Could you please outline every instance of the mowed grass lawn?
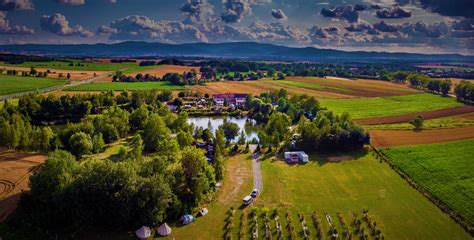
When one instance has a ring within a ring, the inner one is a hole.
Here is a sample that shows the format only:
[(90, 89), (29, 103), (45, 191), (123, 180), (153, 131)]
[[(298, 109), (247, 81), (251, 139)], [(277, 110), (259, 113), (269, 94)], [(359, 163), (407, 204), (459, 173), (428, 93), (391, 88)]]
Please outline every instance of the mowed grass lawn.
[[(2, 66), (27, 67), (43, 68), (63, 70), (67, 70), (100, 71), (114, 71), (131, 68), (138, 67), (138, 64), (134, 63), (105, 63), (85, 61), (73, 60), (69, 62), (62, 61), (40, 62), (25, 62), (21, 64), (9, 64), (3, 63)], [(77, 66), (78, 63), (84, 66)], [(70, 63), (73, 63), (73, 66), (70, 66)]]
[(26, 77), (20, 76), (0, 75), (0, 95), (7, 95), (15, 93), (23, 92), (43, 88), (51, 87), (61, 85), (66, 83), (66, 81), (62, 80), (48, 78)]
[(115, 91), (128, 90), (132, 91), (143, 90), (184, 90), (185, 88), (184, 86), (180, 86), (172, 85), (168, 82), (91, 82), (93, 83), (88, 83), (75, 86), (64, 89), (70, 91)]
[[(311, 162), (305, 165), (288, 165), (282, 161), (266, 160), (262, 161), (262, 169), (264, 189), (255, 204), (272, 208), (289, 209), (294, 213), (303, 212), (308, 218), (314, 210), (321, 215), (328, 212), (334, 219), (338, 211), (345, 215), (346, 221), (351, 222), (350, 212), (356, 211), (360, 214), (363, 209), (368, 209), (370, 214), (382, 231), (386, 239), (470, 239), (469, 234), (421, 194), (414, 189), (385, 163), (381, 163), (370, 154), (361, 153), (356, 155), (356, 159), (337, 163), (333, 162), (329, 163), (316, 156), (311, 156)], [(329, 231), (326, 226), (323, 231)], [(323, 219), (323, 228), (326, 221)]]
[[(469, 119), (458, 116), (450, 116), (446, 117), (431, 119), (424, 120), (423, 125), (423, 129), (427, 130), (428, 129), (441, 129), (458, 128), (474, 126), (474, 120)], [(366, 125), (365, 128), (371, 130), (375, 129), (382, 130), (411, 130), (414, 128), (413, 125), (408, 122), (402, 123), (388, 124), (370, 125)]]
[(426, 93), (422, 93), (420, 94), (414, 94), (399, 96), (369, 98), (353, 99), (330, 99), (322, 101), (322, 106), (326, 107), (330, 110), (338, 114), (345, 112), (348, 112), (354, 119), (362, 118), (400, 115), (410, 113), (428, 111), (463, 106), (462, 103), (457, 102), (455, 98), (445, 97), (438, 95)]
[(474, 158), (474, 140), (467, 140), (463, 141), (453, 142), (448, 143), (410, 146), (386, 149), (382, 149), (382, 152), (387, 155), (391, 162), (398, 166), (420, 185), (450, 207), (453, 210), (465, 218), (472, 224), (474, 224), (474, 166), (473, 162)]

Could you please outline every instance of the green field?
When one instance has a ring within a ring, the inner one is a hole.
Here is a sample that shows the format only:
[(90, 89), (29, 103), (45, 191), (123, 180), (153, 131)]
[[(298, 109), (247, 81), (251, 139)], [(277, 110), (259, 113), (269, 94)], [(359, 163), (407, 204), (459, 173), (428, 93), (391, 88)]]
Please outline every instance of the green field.
[(62, 80), (48, 78), (26, 77), (20, 76), (0, 75), (0, 95), (7, 95), (22, 92), (45, 88), (61, 85), (66, 83), (66, 81)]
[(445, 97), (427, 93), (423, 93), (421, 94), (414, 94), (399, 96), (369, 98), (353, 99), (330, 99), (322, 101), (322, 105), (338, 114), (345, 112), (348, 112), (354, 118), (362, 118), (373, 117), (402, 115), (402, 114), (435, 110), (447, 108), (451, 108), (464, 105), (461, 103), (457, 102), (455, 98)]
[(449, 143), (411, 146), (383, 149), (382, 152), (396, 165), (409, 175), (414, 180), (424, 188), (446, 204), (452, 209), (468, 220), (472, 224), (474, 224), (474, 166), (473, 162), (474, 144), (474, 140), (467, 140), (465, 141), (453, 142)]
[(299, 82), (295, 81), (283, 80), (278, 80), (277, 83), (283, 84), (289, 86), (303, 88), (311, 89), (316, 90), (326, 90), (330, 89), (335, 90), (346, 92), (352, 92), (352, 90), (340, 87), (325, 86), (315, 83)]
[[(466, 118), (454, 116), (432, 119), (424, 120), (423, 129), (439, 129), (458, 128), (474, 126), (474, 121)], [(364, 127), (367, 129), (392, 130), (410, 130), (414, 128), (410, 123), (407, 122), (403, 123), (388, 124), (372, 125), (368, 125)]]
[(320, 213), (328, 212), (334, 217), (338, 211), (344, 214), (348, 220), (349, 212), (356, 211), (360, 213), (361, 209), (369, 209), (370, 214), (382, 231), (386, 239), (470, 239), (469, 235), (457, 224), (427, 199), (413, 188), (387, 165), (376, 160), (371, 154), (361, 154), (356, 155), (356, 160), (334, 163), (327, 162), (314, 156), (311, 157), (318, 160), (305, 165), (288, 165), (281, 161), (266, 160), (262, 162), (262, 169), (264, 189), (256, 204), (269, 207), (289, 208), (296, 212), (303, 212), (308, 218), (313, 211)]
[[(67, 70), (100, 71), (114, 71), (131, 68), (138, 67), (137, 63), (103, 63), (87, 61), (74, 60), (70, 61), (62, 61), (40, 62), (27, 62), (20, 64), (0, 64), (3, 66), (26, 67), (45, 68), (52, 69)], [(85, 66), (75, 66), (79, 63)], [(74, 64), (74, 66), (70, 66), (70, 62)]]
[(186, 88), (182, 86), (171, 85), (167, 82), (138, 82), (134, 83), (126, 82), (95, 82), (91, 83), (88, 83), (68, 88), (64, 90), (71, 91), (108, 91), (110, 90), (115, 91), (128, 90), (132, 91), (141, 90), (183, 90)]

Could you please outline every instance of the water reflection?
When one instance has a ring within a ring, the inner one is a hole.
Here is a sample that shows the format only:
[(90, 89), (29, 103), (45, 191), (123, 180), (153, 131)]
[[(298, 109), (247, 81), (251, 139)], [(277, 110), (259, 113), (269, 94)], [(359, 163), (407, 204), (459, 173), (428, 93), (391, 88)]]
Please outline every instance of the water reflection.
[[(201, 127), (205, 129), (209, 128), (214, 134), (218, 127), (223, 124), (225, 118), (229, 121), (235, 123), (239, 126), (241, 132), (243, 129), (246, 136), (246, 140), (250, 142), (253, 138), (258, 140), (258, 136), (259, 126), (253, 126), (248, 120), (247, 122), (247, 117), (189, 117), (187, 123), (192, 124), (197, 127)], [(238, 136), (234, 139), (234, 140), (238, 140)], [(240, 131), (239, 134), (240, 136)]]

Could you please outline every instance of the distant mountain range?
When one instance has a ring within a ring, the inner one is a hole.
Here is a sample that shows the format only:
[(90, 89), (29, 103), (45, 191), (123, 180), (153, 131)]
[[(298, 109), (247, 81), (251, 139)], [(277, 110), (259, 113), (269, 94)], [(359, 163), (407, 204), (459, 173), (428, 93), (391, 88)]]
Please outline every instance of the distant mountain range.
[(133, 42), (129, 41), (115, 44), (69, 44), (65, 45), (37, 44), (0, 45), (0, 52), (6, 53), (29, 54), (69, 57), (142, 57), (146, 56), (175, 57), (196, 57), (219, 58), (245, 59), (260, 60), (293, 61), (336, 62), (370, 62), (415, 61), (465, 61), (474, 62), (474, 56), (466, 56), (458, 54), (427, 54), (405, 53), (372, 52), (360, 51), (344, 51), (328, 49), (322, 49), (310, 47), (298, 48), (251, 42), (214, 43), (216, 44), (206, 43), (173, 44), (142, 42)]

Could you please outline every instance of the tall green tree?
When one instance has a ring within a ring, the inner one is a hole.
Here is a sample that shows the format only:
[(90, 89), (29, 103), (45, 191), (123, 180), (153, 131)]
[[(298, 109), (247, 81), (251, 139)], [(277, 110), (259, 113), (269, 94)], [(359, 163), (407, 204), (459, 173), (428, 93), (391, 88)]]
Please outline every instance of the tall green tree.
[(93, 146), (92, 141), (89, 135), (83, 132), (79, 132), (72, 135), (69, 141), (69, 144), (71, 148), (71, 154), (72, 152), (75, 156), (79, 158), (83, 155), (91, 153)]

